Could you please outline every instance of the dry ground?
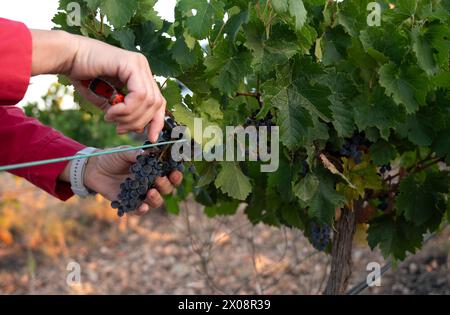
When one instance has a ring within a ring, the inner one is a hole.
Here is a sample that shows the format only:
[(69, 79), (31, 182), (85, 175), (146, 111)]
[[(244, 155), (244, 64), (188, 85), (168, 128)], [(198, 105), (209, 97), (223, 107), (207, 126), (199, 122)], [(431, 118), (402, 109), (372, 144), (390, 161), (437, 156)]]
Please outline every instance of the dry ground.
[[(102, 198), (84, 201), (75, 198), (66, 204), (53, 199), (25, 182), (4, 174), (0, 178), (0, 199), (3, 203), (0, 214), (0, 294), (280, 294), (319, 294), (324, 288), (329, 267), (328, 255), (314, 251), (300, 231), (285, 229), (278, 229), (262, 225), (252, 226), (240, 209), (237, 215), (231, 217), (207, 218), (200, 207), (191, 201), (181, 204), (181, 215), (175, 216), (158, 209), (143, 218), (131, 217), (119, 221)], [(420, 253), (410, 258), (382, 278), (382, 287), (367, 290), (363, 293), (430, 294), (448, 294), (450, 269), (448, 255), (449, 233), (448, 229), (438, 237), (430, 241)], [(351, 280), (351, 286), (366, 278), (366, 263), (373, 261), (385, 264), (384, 260), (377, 251), (372, 253), (364, 246), (357, 246), (354, 252), (354, 273)], [(81, 284), (69, 286), (66, 281), (68, 274), (67, 265), (74, 260), (81, 267)]]

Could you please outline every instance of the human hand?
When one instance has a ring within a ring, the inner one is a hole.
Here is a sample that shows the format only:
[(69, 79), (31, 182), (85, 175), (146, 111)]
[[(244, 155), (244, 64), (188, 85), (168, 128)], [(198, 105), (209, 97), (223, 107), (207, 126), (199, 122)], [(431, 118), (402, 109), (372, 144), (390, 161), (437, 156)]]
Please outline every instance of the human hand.
[[(120, 190), (120, 185), (126, 178), (131, 176), (129, 169), (132, 164), (136, 163), (136, 158), (141, 152), (130, 151), (116, 154), (99, 156), (89, 158), (85, 171), (84, 180), (85, 186), (94, 191), (100, 194), (109, 200), (115, 200)], [(161, 195), (167, 195), (171, 193), (175, 187), (181, 184), (183, 177), (182, 173), (178, 171), (174, 171), (167, 177), (158, 177), (155, 182), (156, 188), (151, 189), (147, 192), (147, 196), (143, 204), (136, 210), (136, 214), (141, 215), (153, 208), (159, 208), (163, 203), (163, 199)]]
[[(117, 124), (117, 133), (122, 134), (132, 131), (141, 133), (150, 122), (148, 137), (152, 142), (156, 142), (164, 124), (166, 101), (162, 95), (154, 78), (147, 60), (142, 54), (121, 49), (96, 40), (60, 31), (47, 31), (31, 30), (33, 41), (32, 75), (51, 73), (57, 73), (67, 75), (82, 96), (106, 112), (105, 120)], [(81, 80), (92, 79), (98, 77), (103, 77), (119, 87), (126, 85), (128, 90), (124, 103), (111, 106), (102, 98), (95, 96), (85, 87), (81, 84)]]

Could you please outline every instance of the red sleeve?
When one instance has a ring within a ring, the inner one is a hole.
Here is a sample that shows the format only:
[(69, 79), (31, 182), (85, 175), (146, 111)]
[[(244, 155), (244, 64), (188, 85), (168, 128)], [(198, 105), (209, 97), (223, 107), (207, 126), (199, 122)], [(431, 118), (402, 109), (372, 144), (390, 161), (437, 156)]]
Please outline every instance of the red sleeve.
[[(68, 138), (51, 128), (41, 124), (36, 120), (25, 116), (21, 109), (13, 106), (5, 106), (15, 104), (22, 99), (28, 86), (31, 73), (32, 43), (31, 34), (24, 24), (7, 20), (0, 18), (0, 106), (0, 122), (0, 165), (6, 165), (40, 160), (73, 155), (84, 147), (84, 146)], [(68, 183), (58, 181), (58, 177), (64, 169), (68, 162), (63, 162), (55, 164), (40, 166), (12, 171), (13, 174), (23, 177), (35, 185), (62, 200), (68, 200), (73, 194)]]
[(32, 44), (31, 33), (25, 25), (19, 22), (15, 22), (0, 18), (0, 101), (0, 105), (10, 105), (18, 103), (23, 97), (27, 89), (31, 72)]
[[(73, 155), (85, 147), (77, 142), (64, 136), (52, 128), (43, 125), (33, 118), (26, 117), (21, 109), (14, 106), (0, 106), (0, 165), (6, 165), (48, 159)], [(25, 178), (32, 183), (56, 197), (62, 200), (68, 200), (73, 194), (69, 183), (58, 181), (58, 177), (62, 172), (67, 164), (66, 162), (52, 164), (16, 170), (11, 172), (16, 175)]]

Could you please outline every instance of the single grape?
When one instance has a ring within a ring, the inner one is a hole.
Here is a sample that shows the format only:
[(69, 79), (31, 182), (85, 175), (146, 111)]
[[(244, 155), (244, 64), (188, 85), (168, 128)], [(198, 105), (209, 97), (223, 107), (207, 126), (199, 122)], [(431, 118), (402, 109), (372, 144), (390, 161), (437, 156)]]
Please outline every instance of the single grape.
[(114, 209), (118, 209), (120, 206), (120, 202), (116, 201), (114, 201), (111, 203), (111, 207)]

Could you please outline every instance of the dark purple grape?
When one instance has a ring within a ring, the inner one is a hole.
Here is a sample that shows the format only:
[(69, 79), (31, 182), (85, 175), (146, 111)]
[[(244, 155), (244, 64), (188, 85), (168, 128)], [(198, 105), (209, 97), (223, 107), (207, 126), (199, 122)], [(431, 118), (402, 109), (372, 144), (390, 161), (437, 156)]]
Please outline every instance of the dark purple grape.
[(135, 180), (133, 180), (130, 184), (130, 188), (133, 189), (137, 189), (139, 186), (139, 181)]
[(330, 242), (331, 238), (331, 230), (330, 226), (326, 224), (320, 225), (316, 222), (312, 222), (310, 226), (311, 234), (311, 242), (314, 248), (315, 248), (320, 251), (324, 251)]
[(114, 201), (111, 203), (111, 207), (114, 209), (119, 209), (120, 206), (120, 202), (116, 201)]
[(137, 159), (136, 157), (138, 163), (142, 165), (146, 164), (147, 159), (146, 156), (140, 155), (138, 157), (137, 155)]
[(184, 165), (182, 164), (178, 164), (176, 168), (177, 170), (183, 173), (185, 169)]
[(147, 193), (147, 187), (146, 185), (144, 186), (140, 186), (138, 189), (138, 191), (139, 195), (143, 195)]

